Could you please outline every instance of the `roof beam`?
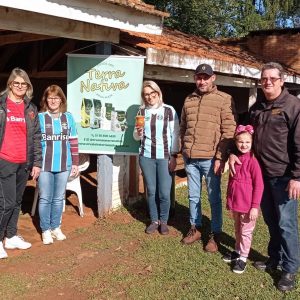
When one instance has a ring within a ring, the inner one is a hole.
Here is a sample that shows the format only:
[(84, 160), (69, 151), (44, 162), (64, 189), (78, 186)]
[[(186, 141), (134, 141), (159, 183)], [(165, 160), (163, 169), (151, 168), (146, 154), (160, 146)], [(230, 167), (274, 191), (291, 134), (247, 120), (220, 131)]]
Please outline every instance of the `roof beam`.
[(48, 78), (61, 79), (66, 79), (67, 75), (67, 71), (45, 71), (41, 72), (37, 71), (38, 72), (33, 72), (29, 74), (30, 78), (44, 79)]
[(40, 35), (28, 33), (12, 33), (14, 34), (9, 34), (1, 35), (0, 44), (0, 46), (16, 44), (22, 43), (31, 42), (42, 40), (53, 39), (57, 37), (51, 36)]
[[(66, 79), (67, 75), (67, 71), (46, 71), (42, 72), (36, 71), (31, 71), (33, 72), (28, 71), (28, 76), (29, 74), (30, 79)], [(9, 78), (10, 73), (0, 73), (0, 79), (3, 80), (7, 80), (8, 76)]]
[(41, 71), (45, 71), (51, 69), (61, 58), (65, 56), (67, 52), (74, 49), (76, 42), (75, 40), (69, 40), (64, 43), (64, 45), (49, 59), (48, 59), (46, 63), (42, 66)]
[[(144, 72), (144, 78), (148, 79), (157, 80), (161, 80), (178, 82), (183, 83), (194, 83), (194, 70), (187, 70), (176, 68), (165, 67), (161, 66), (149, 65), (145, 65)], [(255, 86), (255, 80), (251, 79), (227, 76), (217, 74), (216, 80), (216, 84), (218, 85), (236, 87), (249, 88)]]
[(38, 34), (82, 40), (93, 41), (107, 41), (115, 43), (118, 43), (119, 39), (119, 30), (112, 28), (83, 22), (79, 21), (62, 18), (46, 15), (30, 12), (16, 9), (6, 8), (0, 5), (0, 28), (3, 29), (24, 32)]
[(163, 17), (168, 14), (155, 10), (147, 9), (145, 4), (142, 5), (145, 6), (144, 11), (138, 10), (133, 7), (129, 7), (129, 4), (124, 6), (112, 4), (102, 0), (30, 0), (30, 2), (22, 0), (1, 0), (0, 5), (6, 8), (16, 9), (31, 13), (33, 15), (42, 15), (42, 21), (41, 25), (48, 23), (43, 21), (44, 17), (57, 17), (77, 23), (82, 22), (92, 25), (98, 25), (111, 28), (128, 30), (132, 31), (149, 33), (154, 34), (161, 34), (162, 31)]

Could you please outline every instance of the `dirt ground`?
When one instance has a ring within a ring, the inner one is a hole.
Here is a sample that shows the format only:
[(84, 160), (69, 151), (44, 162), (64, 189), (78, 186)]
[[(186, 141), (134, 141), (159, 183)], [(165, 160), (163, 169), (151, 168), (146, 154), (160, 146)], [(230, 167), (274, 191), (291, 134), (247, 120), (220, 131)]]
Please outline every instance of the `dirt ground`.
[[(67, 200), (62, 222), (62, 231), (67, 235), (67, 240), (61, 242), (57, 241), (51, 245), (43, 245), (39, 225), (38, 210), (35, 216), (31, 217), (31, 211), (35, 187), (35, 182), (29, 181), (25, 191), (18, 226), (18, 233), (23, 236), (25, 240), (33, 244), (29, 250), (7, 250), (8, 258), (0, 261), (0, 299), (55, 299), (59, 298), (68, 299), (127, 299), (122, 290), (112, 291), (117, 294), (113, 297), (99, 296), (99, 289), (107, 290), (105, 283), (92, 282), (97, 278), (108, 268), (118, 265), (128, 266), (132, 269), (136, 263), (129, 255), (138, 245), (139, 241), (134, 237), (125, 237), (122, 233), (114, 232), (113, 227), (136, 221), (133, 215), (120, 212), (115, 212), (100, 221), (97, 217), (97, 189), (95, 161), (92, 161), (89, 169), (81, 175), (81, 183), (83, 195), (84, 217), (79, 217), (78, 202), (76, 194), (67, 191)], [(172, 235), (180, 234), (174, 231)], [(137, 267), (138, 272), (143, 272)]]
[[(76, 194), (69, 194), (68, 192), (67, 199), (68, 199), (66, 204), (65, 211), (63, 214), (62, 227), (63, 231), (67, 236), (77, 229), (92, 226), (97, 219), (95, 213), (91, 207), (84, 206), (84, 217), (79, 217), (78, 207), (78, 203)], [(39, 226), (39, 222), (38, 211), (35, 216), (31, 217), (30, 212), (31, 212), (31, 208), (28, 201), (29, 199), (25, 192), (26, 198), (23, 200), (27, 202), (23, 206), (23, 211), (19, 219), (18, 227), (18, 231), (24, 238), (32, 243), (32, 249), (29, 251), (42, 251), (48, 249), (42, 244), (41, 237), (41, 232)], [(23, 251), (10, 250), (9, 253), (10, 257), (21, 255)]]
[[(97, 220), (97, 192), (96, 173), (95, 162), (88, 170), (90, 171), (82, 174), (81, 181), (83, 195), (84, 213), (84, 217), (79, 217), (78, 202), (76, 194), (67, 191), (67, 199), (62, 222), (62, 231), (67, 235), (67, 240), (62, 242), (57, 242), (47, 246), (42, 244), (38, 213), (38, 210), (32, 218), (31, 211), (35, 187), (35, 181), (28, 181), (24, 195), (22, 205), (22, 212), (20, 215), (18, 226), (18, 233), (33, 245), (29, 250), (7, 250), (8, 255), (8, 259), (0, 260), (0, 295), (0, 299), (41, 299), (55, 299), (59, 297), (66, 299), (88, 299), (83, 295), (74, 290), (74, 281), (80, 282), (80, 278), (87, 272), (90, 272), (95, 263), (93, 258), (97, 253), (88, 249), (82, 251), (82, 244), (89, 242), (90, 234), (83, 234), (81, 233), (99, 231), (99, 235), (106, 235), (94, 224)], [(56, 270), (67, 277), (68, 265), (75, 255), (78, 263), (72, 275), (72, 283), (69, 287), (64, 281), (63, 287), (47, 278)], [(33, 286), (30, 280), (22, 280), (31, 277), (36, 278), (39, 284)], [(102, 255), (97, 263), (98, 268), (101, 261), (108, 263), (110, 260)], [(118, 213), (111, 217), (121, 222), (124, 217), (120, 213), (120, 220), (118, 220)], [(43, 284), (47, 285), (47, 290), (46, 295), (43, 291)], [(11, 289), (11, 292), (5, 289), (8, 285)], [(26, 286), (21, 286), (25, 282)], [(16, 285), (20, 286), (19, 290)]]
[[(99, 296), (97, 291), (90, 290), (86, 291), (84, 288), (84, 283), (90, 275), (110, 267), (124, 260), (115, 253), (121, 248), (119, 245), (113, 246), (113, 252), (99, 242), (100, 248), (94, 248), (98, 237), (104, 240), (111, 238), (104, 228), (95, 224), (96, 219), (92, 211), (86, 207), (85, 212), (85, 216), (82, 218), (76, 214), (73, 207), (69, 204), (63, 217), (63, 232), (67, 235), (67, 240), (61, 242), (57, 241), (53, 244), (48, 246), (42, 244), (40, 234), (36, 229), (34, 224), (37, 220), (31, 218), (28, 214), (21, 216), (19, 224), (19, 233), (28, 241), (32, 242), (32, 248), (27, 250), (7, 250), (9, 258), (0, 261), (0, 270), (1, 276), (15, 277), (11, 281), (7, 277), (0, 285), (0, 299), (55, 299), (59, 298), (68, 299), (107, 299)], [(108, 221), (115, 223), (130, 222), (130, 216), (124, 219), (124, 215), (120, 213), (115, 213), (109, 217)], [(134, 247), (134, 243), (122, 246), (122, 251), (126, 251), (130, 252)], [(6, 290), (5, 288), (14, 284), (15, 287)], [(94, 288), (99, 289), (96, 284)], [(7, 282), (6, 287), (3, 282)]]
[[(116, 264), (122, 258), (115, 254), (121, 249), (120, 242), (116, 235), (114, 242), (109, 244), (109, 248), (103, 241), (110, 239), (110, 233), (105, 226), (99, 226), (95, 207), (92, 202), (97, 200), (95, 192), (92, 188), (84, 190), (84, 217), (79, 217), (77, 205), (77, 198), (75, 194), (69, 194), (66, 209), (63, 215), (62, 228), (68, 239), (64, 241), (56, 241), (51, 245), (42, 245), (38, 216), (31, 217), (30, 213), (34, 190), (30, 183), (25, 193), (23, 206), (18, 225), (19, 233), (26, 240), (32, 243), (32, 247), (27, 250), (7, 250), (8, 258), (0, 261), (0, 299), (55, 299), (59, 298), (68, 299), (105, 299), (98, 295), (96, 291), (84, 291), (84, 283), (81, 287), (81, 280), (92, 274)], [(129, 215), (116, 212), (107, 217), (104, 222), (109, 222), (110, 225), (130, 222), (134, 219)], [(133, 242), (122, 246), (122, 251), (131, 251), (135, 246)], [(95, 247), (98, 241), (99, 250)], [(122, 300), (122, 296), (117, 298)]]

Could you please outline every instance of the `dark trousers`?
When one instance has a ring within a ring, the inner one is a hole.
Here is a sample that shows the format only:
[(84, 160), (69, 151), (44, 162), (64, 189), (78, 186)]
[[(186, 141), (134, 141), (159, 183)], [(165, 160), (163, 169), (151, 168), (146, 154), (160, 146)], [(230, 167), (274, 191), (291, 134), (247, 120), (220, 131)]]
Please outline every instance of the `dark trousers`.
[(268, 246), (268, 254), (271, 260), (281, 264), (283, 271), (290, 273), (297, 273), (300, 263), (299, 237), (298, 224), (298, 200), (293, 199), (289, 199), (286, 189), (290, 178), (288, 177), (277, 177), (273, 178), (264, 178), (264, 191), (261, 204), (261, 208), (264, 220), (269, 229), (270, 239)]
[(17, 225), (20, 211), (21, 207), (22, 197), (25, 189), (29, 174), (29, 172), (26, 168), (26, 163), (20, 164), (13, 163), (0, 159), (0, 240), (1, 242), (5, 237), (10, 238), (17, 234)]

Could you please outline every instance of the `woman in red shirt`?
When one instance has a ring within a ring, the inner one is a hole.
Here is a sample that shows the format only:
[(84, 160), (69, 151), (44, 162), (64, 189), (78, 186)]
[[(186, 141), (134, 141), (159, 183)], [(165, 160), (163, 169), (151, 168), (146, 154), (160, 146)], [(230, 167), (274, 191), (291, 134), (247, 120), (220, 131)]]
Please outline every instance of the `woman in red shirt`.
[[(4, 248), (9, 249), (27, 249), (31, 247), (31, 244), (25, 241), (21, 236), (17, 235), (17, 226), (23, 193), (25, 189), (29, 174), (35, 179), (39, 176), (41, 164), (41, 139), (37, 108), (31, 101), (33, 88), (27, 73), (23, 70), (15, 67), (12, 71), (8, 79), (6, 89), (0, 93), (0, 258), (7, 258), (7, 253)], [(5, 244), (2, 243), (6, 236)]]

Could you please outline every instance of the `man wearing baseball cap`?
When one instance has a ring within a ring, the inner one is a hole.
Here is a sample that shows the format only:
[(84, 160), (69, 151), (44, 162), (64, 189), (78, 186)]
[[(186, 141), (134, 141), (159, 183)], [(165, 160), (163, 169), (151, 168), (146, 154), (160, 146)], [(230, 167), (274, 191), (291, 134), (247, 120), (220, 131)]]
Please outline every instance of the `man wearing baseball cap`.
[(228, 155), (228, 149), (233, 137), (236, 125), (235, 118), (233, 112), (233, 101), (231, 96), (223, 92), (219, 91), (214, 83), (216, 77), (211, 66), (207, 64), (200, 64), (195, 71), (194, 78), (196, 86), (196, 90), (185, 99), (181, 115), (180, 133), (182, 150), (188, 182), (189, 203), (191, 228), (185, 237), (180, 241), (184, 244), (191, 244), (201, 239), (202, 214), (201, 209), (201, 199), (202, 177), (205, 178), (211, 211), (211, 233), (204, 248), (208, 252), (217, 252), (222, 230), (222, 210), (220, 180)]

